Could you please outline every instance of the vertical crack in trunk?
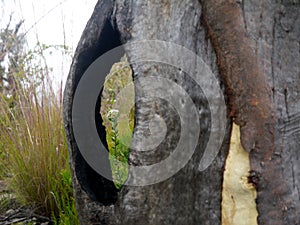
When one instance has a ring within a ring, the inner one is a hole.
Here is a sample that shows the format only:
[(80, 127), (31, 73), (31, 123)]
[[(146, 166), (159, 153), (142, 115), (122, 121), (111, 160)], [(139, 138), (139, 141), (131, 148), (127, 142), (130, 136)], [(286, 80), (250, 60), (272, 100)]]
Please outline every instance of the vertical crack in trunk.
[(258, 58), (255, 48), (255, 41), (250, 38), (245, 28), (245, 22), (243, 18), (243, 12), (239, 4), (232, 0), (201, 0), (204, 21), (206, 25), (208, 33), (217, 55), (219, 69), (226, 86), (226, 91), (228, 95), (231, 112), (230, 114), (236, 124), (240, 126), (241, 132), (241, 142), (244, 149), (250, 153), (250, 165), (251, 173), (255, 173), (256, 179), (257, 199), (256, 201), (259, 214), (258, 219), (259, 224), (284, 224), (284, 216), (285, 204), (282, 198), (286, 192), (286, 187), (281, 170), (282, 162), (280, 152), (274, 152), (274, 138), (275, 130), (274, 107), (272, 97), (272, 93), (268, 84), (264, 73), (259, 67)]

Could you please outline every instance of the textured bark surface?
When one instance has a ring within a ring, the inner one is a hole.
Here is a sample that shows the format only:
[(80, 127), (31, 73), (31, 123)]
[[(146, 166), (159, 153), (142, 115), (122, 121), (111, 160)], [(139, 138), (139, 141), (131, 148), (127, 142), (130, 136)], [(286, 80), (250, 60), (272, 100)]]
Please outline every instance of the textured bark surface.
[[(73, 176), (73, 182), (80, 219), (83, 225), (96, 224), (181, 224), (221, 224), (221, 195), (223, 168), (227, 152), (229, 139), (229, 127), (220, 152), (209, 168), (202, 172), (197, 169), (210, 132), (210, 113), (207, 100), (199, 87), (185, 74), (173, 67), (157, 63), (133, 64), (134, 77), (154, 75), (164, 77), (172, 80), (185, 89), (199, 109), (201, 130), (196, 150), (190, 162), (172, 178), (157, 184), (141, 187), (124, 186), (120, 191), (115, 189), (113, 183), (102, 177), (90, 168), (79, 152), (72, 129), (72, 105), (75, 89), (84, 72), (95, 59), (107, 51), (123, 43), (136, 40), (155, 39), (174, 42), (195, 52), (227, 86), (226, 93), (230, 101), (231, 116), (242, 126), (242, 144), (250, 153), (252, 169), (259, 175), (257, 204), (259, 213), (259, 224), (300, 224), (300, 170), (299, 166), (300, 146), (300, 39), (300, 1), (251, 0), (247, 1), (203, 1), (203, 10), (199, 0), (154, 0), (150, 1), (138, 0), (117, 0), (115, 1), (98, 1), (94, 12), (84, 31), (76, 51), (70, 71), (64, 95), (64, 112), (67, 136), (69, 143)], [(132, 150), (130, 158), (132, 164), (144, 165), (151, 164), (165, 158), (176, 145), (180, 129), (176, 112), (165, 102), (142, 98), (142, 87), (136, 82), (136, 118), (135, 135), (147, 132), (148, 124), (154, 114), (163, 115), (168, 129), (167, 138), (153, 153), (140, 155)], [(126, 48), (129, 59), (134, 57), (134, 52)], [(104, 130), (101, 126), (101, 118), (94, 117), (99, 120), (99, 131)], [(209, 107), (220, 107), (216, 104)], [(106, 136), (100, 132), (100, 136)]]
[[(210, 66), (212, 71), (217, 74), (216, 58), (210, 43), (207, 39), (204, 28), (201, 22), (201, 6), (197, 0), (187, 1), (115, 1), (99, 1), (79, 43), (71, 68), (65, 92), (65, 117), (66, 127), (71, 153), (71, 161), (74, 179), (75, 192), (80, 219), (82, 224), (181, 224), (220, 224), (221, 218), (221, 193), (223, 169), (228, 143), (224, 144), (219, 154), (210, 167), (203, 172), (198, 170), (200, 160), (207, 142), (210, 129), (210, 113), (207, 101), (199, 86), (188, 76), (172, 66), (156, 63), (146, 63), (142, 65), (133, 65), (134, 77), (152, 75), (168, 78), (184, 88), (200, 111), (201, 132), (196, 150), (192, 158), (184, 168), (174, 176), (163, 182), (143, 187), (135, 187), (125, 186), (119, 191), (115, 190), (111, 183), (95, 173), (88, 165), (82, 157), (77, 147), (72, 130), (72, 116), (71, 112), (73, 94), (80, 79), (89, 64), (96, 58), (114, 46), (112, 42), (120, 44), (132, 40), (155, 39), (174, 42), (194, 51)], [(162, 144), (154, 151), (142, 155), (132, 151), (130, 158), (132, 164), (146, 165), (158, 162), (169, 155), (176, 146), (180, 132), (180, 127), (178, 115), (171, 105), (164, 101), (142, 98), (143, 87), (136, 83), (136, 116), (135, 135), (139, 135), (148, 129), (149, 121), (154, 114), (159, 114), (164, 118), (168, 129), (167, 136)], [(126, 49), (129, 59), (135, 56), (131, 49)], [(209, 107), (219, 107), (217, 103)], [(110, 198), (102, 197), (110, 194)], [(229, 126), (226, 134), (229, 135)], [(193, 123), (194, 118), (190, 118)]]
[[(257, 174), (256, 183), (258, 193), (257, 200), (257, 205), (259, 213), (258, 222), (261, 224), (294, 224), (299, 223), (299, 200), (295, 199), (291, 199), (290, 192), (288, 185), (289, 181), (285, 179), (286, 175), (282, 169), (285, 165), (282, 159), (281, 150), (279, 144), (275, 149), (275, 129), (279, 127), (275, 125), (274, 106), (271, 89), (272, 83), (268, 83), (268, 75), (260, 61), (274, 63), (263, 55), (256, 46), (262, 43), (262, 37), (251, 35), (251, 27), (247, 29), (247, 18), (243, 17), (243, 5), (239, 4), (234, 1), (220, 0), (208, 0), (202, 1), (204, 17), (210, 37), (217, 54), (220, 71), (222, 76), (225, 81), (230, 102), (231, 115), (235, 122), (241, 126), (241, 139), (243, 147), (250, 152), (252, 174), (253, 173)], [(262, 13), (266, 10), (264, 7), (274, 7), (274, 9), (285, 6), (269, 2), (259, 7)], [(260, 16), (261, 20), (255, 25), (259, 26), (263, 21), (263, 13)], [(299, 5), (294, 5), (294, 10), (299, 12)], [(273, 88), (274, 97), (276, 98), (276, 90)], [(249, 14), (251, 20), (256, 16)], [(299, 76), (299, 70), (293, 75)], [(276, 64), (271, 66), (277, 70)], [(298, 207), (291, 203), (298, 203)], [(244, 4), (245, 11), (248, 8)], [(266, 32), (262, 28), (260, 32)]]
[[(231, 116), (241, 127), (241, 139), (244, 148), (250, 152), (252, 172), (256, 174), (258, 196), (257, 203), (259, 214), (258, 220), (259, 224), (299, 224), (299, 212), (300, 208), (299, 195), (299, 134), (296, 138), (299, 128), (299, 85), (300, 81), (299, 66), (299, 30), (296, 24), (299, 19), (300, 6), (298, 1), (279, 3), (275, 1), (245, 1), (239, 2), (223, 0), (209, 0), (202, 2), (205, 21), (208, 27), (208, 31), (218, 56), (218, 64), (223, 78), (225, 82), (230, 103)], [(287, 134), (283, 132), (281, 127), (292, 126), (296, 131), (292, 137), (288, 137), (293, 146), (287, 147), (283, 140), (287, 138)], [(292, 117), (290, 117), (289, 105), (292, 105)], [(287, 89), (292, 89), (293, 93), (287, 93)], [(285, 104), (285, 116), (282, 109)], [(291, 159), (290, 163), (285, 159)]]

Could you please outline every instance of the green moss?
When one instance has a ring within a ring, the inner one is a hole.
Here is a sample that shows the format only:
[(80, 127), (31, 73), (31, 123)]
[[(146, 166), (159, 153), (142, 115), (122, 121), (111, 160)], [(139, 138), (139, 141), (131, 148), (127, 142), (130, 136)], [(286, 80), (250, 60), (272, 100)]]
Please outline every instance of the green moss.
[(106, 131), (106, 138), (110, 155), (110, 164), (112, 169), (112, 173), (114, 184), (119, 190), (128, 178), (128, 160), (131, 140), (132, 138), (134, 123), (134, 88), (131, 68), (125, 55), (120, 62), (114, 64), (106, 78), (101, 98), (101, 107), (100, 111)]

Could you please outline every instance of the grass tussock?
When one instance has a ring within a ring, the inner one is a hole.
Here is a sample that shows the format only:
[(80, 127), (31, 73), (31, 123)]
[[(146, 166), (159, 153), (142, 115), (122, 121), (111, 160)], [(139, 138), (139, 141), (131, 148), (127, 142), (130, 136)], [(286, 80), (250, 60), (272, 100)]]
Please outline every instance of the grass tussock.
[[(36, 212), (49, 217), (53, 220), (55, 224), (68, 225), (74, 225), (79, 224), (75, 207), (71, 182), (71, 176), (68, 161), (68, 154), (62, 119), (62, 108), (61, 93), (57, 97), (49, 84), (44, 78), (38, 81), (34, 79), (15, 83), (18, 85), (14, 92), (13, 96), (0, 95), (0, 166), (2, 170), (2, 176), (6, 176), (8, 180), (8, 186), (15, 194), (20, 203), (30, 207)], [(15, 79), (19, 79), (16, 75)]]

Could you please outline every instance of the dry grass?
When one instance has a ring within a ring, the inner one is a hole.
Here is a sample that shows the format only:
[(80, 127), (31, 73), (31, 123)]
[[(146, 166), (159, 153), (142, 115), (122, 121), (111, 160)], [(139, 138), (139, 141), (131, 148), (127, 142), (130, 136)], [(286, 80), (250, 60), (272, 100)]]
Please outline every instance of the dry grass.
[(55, 95), (49, 84), (43, 80), (40, 82), (31, 82), (27, 81), (18, 87), (15, 96), (9, 99), (5, 96), (1, 96), (0, 101), (0, 113), (1, 117), (0, 124), (0, 141), (2, 148), (2, 165), (5, 165), (5, 173), (8, 177), (9, 187), (16, 195), (21, 204), (29, 205), (39, 213), (54, 219), (61, 218), (60, 224), (70, 224), (74, 225), (78, 224), (71, 183), (71, 177), (68, 162), (68, 154), (62, 119), (62, 106), (61, 97)]

